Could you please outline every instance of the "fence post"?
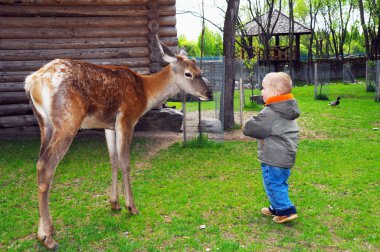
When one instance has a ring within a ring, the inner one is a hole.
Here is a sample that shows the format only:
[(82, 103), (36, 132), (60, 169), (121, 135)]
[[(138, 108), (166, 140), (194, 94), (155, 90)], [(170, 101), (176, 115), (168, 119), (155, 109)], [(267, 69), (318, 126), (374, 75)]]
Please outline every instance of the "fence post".
[(243, 86), (242, 79), (240, 76), (239, 81), (240, 97), (240, 125), (243, 125), (243, 109), (245, 105), (244, 102), (244, 91)]

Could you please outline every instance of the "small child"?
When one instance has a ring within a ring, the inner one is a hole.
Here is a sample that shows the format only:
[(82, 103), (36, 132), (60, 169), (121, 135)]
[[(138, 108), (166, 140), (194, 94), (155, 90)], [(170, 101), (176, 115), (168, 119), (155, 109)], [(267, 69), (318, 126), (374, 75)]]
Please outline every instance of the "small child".
[(246, 121), (243, 127), (243, 134), (258, 139), (258, 158), (261, 163), (264, 188), (270, 202), (270, 206), (262, 208), (261, 211), (264, 215), (273, 216), (273, 221), (277, 223), (282, 223), (298, 218), (297, 212), (295, 207), (289, 198), (287, 181), (295, 161), (298, 144), (298, 138), (299, 130), (295, 119), (299, 117), (300, 111), (296, 101), (291, 93), (292, 83), (290, 76), (282, 72), (267, 74), (263, 80), (263, 88), (261, 92), (265, 103), (265, 107), (259, 114)]

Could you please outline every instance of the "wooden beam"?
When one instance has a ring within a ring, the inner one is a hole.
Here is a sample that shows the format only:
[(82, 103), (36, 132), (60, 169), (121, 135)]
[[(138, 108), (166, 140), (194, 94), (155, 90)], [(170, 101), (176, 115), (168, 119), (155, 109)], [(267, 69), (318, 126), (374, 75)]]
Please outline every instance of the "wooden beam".
[(276, 46), (280, 46), (280, 44), (279, 35), (275, 35), (275, 44)]
[[(143, 57), (139, 58), (114, 58), (94, 59), (90, 59), (84, 60), (93, 64), (106, 65), (125, 65), (129, 67), (145, 67), (149, 66), (150, 61), (148, 57)], [(43, 60), (23, 61), (20, 60), (16, 61), (0, 61), (0, 71), (36, 71), (44, 65), (51, 61), (49, 60)], [(0, 92), (1, 90), (1, 84), (0, 86)]]
[[(79, 49), (102, 48), (107, 48), (130, 47), (146, 47), (148, 44), (148, 40), (145, 36), (143, 37), (136, 37), (114, 38), (104, 38), (100, 39), (86, 38), (74, 38), (46, 39), (48, 38), (40, 39), (0, 39), (0, 49), (5, 50), (9, 49), (14, 50), (19, 50), (26, 49), (30, 50), (43, 49)], [(174, 45), (178, 38), (173, 38), (169, 42), (169, 38), (165, 41), (172, 43), (169, 45)]]
[(299, 61), (300, 59), (300, 34), (295, 34), (296, 45), (295, 48), (296, 46), (295, 50), (296, 48), (295, 53), (295, 60)]
[(12, 83), (0, 83), (0, 92), (15, 92), (21, 91), (19, 92), (24, 92), (24, 83), (22, 82), (14, 82)]
[[(72, 38), (109, 38), (116, 37), (114, 38), (127, 37), (146, 37), (148, 32), (146, 25), (141, 27), (117, 28), (105, 28), (101, 29), (97, 28), (62, 28), (58, 29), (52, 28), (32, 28), (28, 29), (20, 28), (4, 28), (0, 29), (0, 39), (56, 39), (61, 38), (65, 39)], [(161, 37), (177, 37), (177, 30), (175, 27), (165, 26), (159, 28), (158, 32)]]
[(146, 25), (147, 21), (145, 17), (141, 16), (142, 17), (40, 17), (0, 17), (0, 28), (66, 28), (70, 27), (77, 28), (83, 27), (87, 28), (112, 27), (131, 27), (142, 26)]
[(15, 116), (10, 116), (0, 117), (0, 128), (6, 128), (24, 126), (31, 126), (38, 125), (38, 123), (34, 115), (19, 115)]
[[(49, 5), (68, 6), (66, 5), (73, 6), (87, 6), (95, 5), (107, 6), (105, 5), (116, 6), (143, 5), (147, 4), (148, 0), (79, 0), (81, 1), (75, 0), (59, 0), (61, 1), (53, 0), (0, 0), (0, 4), (9, 5), (16, 5), (14, 6), (27, 5), (25, 6), (32, 5), (45, 6)], [(160, 5), (174, 5), (176, 2), (176, 0), (158, 0)]]
[(160, 38), (163, 37), (176, 37), (177, 35), (177, 31), (175, 27), (160, 27), (158, 31), (158, 34)]
[(39, 128), (36, 124), (36, 126), (25, 126), (6, 128), (0, 128), (0, 135), (3, 140), (4, 138), (13, 140), (16, 139), (26, 139), (24, 138), (33, 139), (39, 139), (40, 137), (40, 133)]
[[(17, 71), (13, 72), (0, 72), (0, 83), (19, 82), (23, 82), (27, 76), (32, 72), (30, 71)], [(13, 92), (2, 92), (4, 93), (0, 93), (0, 104), (19, 103), (27, 102), (26, 95), (24, 98), (24, 94), (14, 94), (16, 95), (10, 94)], [(150, 73), (148, 69), (150, 68), (146, 67), (130, 67), (130, 69), (143, 74), (148, 74)], [(14, 98), (15, 102), (11, 102)]]
[(118, 37), (116, 38), (125, 37), (141, 37), (146, 36), (147, 32), (146, 26), (142, 26), (140, 27), (114, 28), (102, 28), (104, 29), (96, 28), (62, 28), (58, 29), (54, 28), (4, 28), (0, 29), (0, 39), (44, 39), (75, 38), (107, 38)]
[[(148, 46), (148, 41), (147, 37), (127, 37), (123, 38), (104, 38), (100, 39), (86, 38), (75, 38), (47, 39), (0, 39), (0, 50), (19, 50), (28, 49), (32, 50), (41, 49), (79, 49), (102, 48), (135, 47), (144, 47)], [(177, 37), (163, 37), (159, 39), (168, 46), (174, 46), (178, 45), (178, 41)]]
[(26, 61), (30, 59), (39, 60), (52, 60), (58, 58), (85, 59), (95, 59), (118, 58), (129, 58), (146, 57), (150, 54), (148, 48), (144, 47), (131, 47), (127, 48), (110, 48), (88, 49), (82, 49), (78, 50), (74, 49), (68, 49), (36, 50), (2, 50), (1, 52), (2, 56), (1, 57), (3, 61)]
[(69, 17), (98, 16), (127, 16), (131, 17), (142, 16), (146, 16), (147, 10), (146, 5), (128, 6), (64, 6), (59, 6), (61, 5), (53, 6), (48, 5), (42, 8), (39, 6), (31, 5), (33, 6), (18, 6), (2, 5), (0, 9), (0, 16), (19, 17), (31, 17), (35, 16), (46, 17)]
[[(0, 27), (7, 28), (47, 28), (58, 27), (62, 28), (73, 27), (89, 27), (87, 28), (96, 27), (130, 27), (143, 26), (147, 24), (147, 20), (144, 16), (138, 17), (41, 17), (38, 16), (34, 17), (0, 17)], [(163, 16), (158, 19), (159, 24), (163, 26), (176, 26), (176, 16)]]
[[(46, 17), (67, 17), (100, 16), (120, 16), (129, 17), (146, 16), (148, 12), (146, 5), (120, 6), (59, 6), (61, 5), (53, 6), (45, 6), (42, 8), (39, 6), (21, 6), (1, 5), (0, 12), (0, 16), (11, 17), (31, 17), (35, 16)], [(158, 10), (160, 16), (176, 16), (176, 9), (175, 5), (162, 5)]]
[(24, 103), (28, 103), (29, 100), (25, 92), (0, 92), (0, 104), (15, 104)]
[(33, 112), (31, 106), (28, 104), (11, 104), (9, 105), (0, 105), (0, 117), (7, 116), (21, 115), (32, 114)]

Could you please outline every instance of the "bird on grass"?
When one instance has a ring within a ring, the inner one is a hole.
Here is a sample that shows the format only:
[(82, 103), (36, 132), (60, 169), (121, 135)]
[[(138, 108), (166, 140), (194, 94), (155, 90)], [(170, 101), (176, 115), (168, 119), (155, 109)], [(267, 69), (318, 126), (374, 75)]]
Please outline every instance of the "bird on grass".
[(340, 99), (342, 98), (338, 97), (337, 98), (336, 100), (329, 103), (330, 106), (338, 106), (340, 103)]

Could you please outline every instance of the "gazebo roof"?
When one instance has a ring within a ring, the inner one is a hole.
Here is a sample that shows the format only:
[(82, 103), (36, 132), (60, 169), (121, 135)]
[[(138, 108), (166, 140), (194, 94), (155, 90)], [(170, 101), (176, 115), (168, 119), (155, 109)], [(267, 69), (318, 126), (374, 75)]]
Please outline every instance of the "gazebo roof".
[[(273, 35), (288, 35), (289, 33), (289, 17), (280, 12), (276, 10), (274, 10), (272, 15), (271, 22), (271, 29), (272, 29), (274, 25), (278, 15), (280, 15), (273, 31)], [(259, 25), (253, 20), (251, 21), (245, 25), (247, 33), (247, 35), (252, 36), (257, 36), (261, 34), (261, 29)], [(296, 21), (294, 21), (294, 34), (311, 34), (311, 30), (309, 28), (302, 24)], [(259, 17), (259, 19), (261, 19), (263, 26), (266, 27), (267, 25), (269, 12), (266, 12), (266, 13)]]

